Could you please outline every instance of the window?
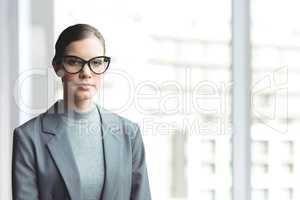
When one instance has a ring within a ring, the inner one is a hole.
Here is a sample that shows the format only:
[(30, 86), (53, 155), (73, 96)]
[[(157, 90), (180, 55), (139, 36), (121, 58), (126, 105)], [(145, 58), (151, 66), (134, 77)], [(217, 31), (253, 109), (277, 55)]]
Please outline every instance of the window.
[(253, 100), (252, 109), (253, 114), (252, 133), (252, 144), (253, 148), (252, 163), (252, 173), (253, 200), (263, 199), (264, 200), (291, 200), (298, 199), (299, 182), (296, 179), (299, 168), (295, 158), (299, 153), (296, 147), (298, 144), (299, 137), (297, 133), (297, 126), (299, 112), (295, 103), (299, 100), (299, 91), (296, 83), (299, 78), (299, 71), (297, 68), (300, 63), (299, 59), (296, 59), (300, 51), (299, 33), (300, 27), (294, 20), (300, 15), (296, 10), (300, 3), (294, 1), (284, 1), (280, 0), (276, 1), (263, 0), (263, 1), (252, 0), (252, 28), (251, 32), (252, 36), (252, 96)]

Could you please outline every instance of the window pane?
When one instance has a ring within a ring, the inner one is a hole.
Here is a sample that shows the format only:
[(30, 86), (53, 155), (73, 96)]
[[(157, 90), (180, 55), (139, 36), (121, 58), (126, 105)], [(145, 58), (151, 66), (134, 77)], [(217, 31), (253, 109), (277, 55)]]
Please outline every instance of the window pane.
[[(254, 199), (290, 200), (295, 199), (299, 199), (299, 181), (297, 181), (299, 170), (299, 164), (295, 159), (300, 152), (297, 147), (299, 142), (299, 112), (298, 105), (300, 94), (298, 84), (300, 75), (298, 67), (300, 64), (299, 56), (300, 50), (300, 25), (296, 20), (300, 15), (297, 9), (300, 5), (298, 1), (289, 1), (279, 0), (275, 1), (267, 0), (251, 0), (252, 9), (251, 13), (252, 25), (251, 35), (252, 39), (252, 112), (253, 116), (252, 131), (252, 153), (252, 182)], [(268, 191), (268, 195), (262, 194), (262, 191)]]

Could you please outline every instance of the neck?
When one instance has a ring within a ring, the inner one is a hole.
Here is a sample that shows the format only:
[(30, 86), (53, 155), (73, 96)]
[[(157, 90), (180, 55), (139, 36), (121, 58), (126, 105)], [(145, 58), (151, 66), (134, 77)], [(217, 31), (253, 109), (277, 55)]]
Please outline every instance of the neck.
[(68, 98), (64, 96), (64, 107), (68, 109), (66, 110), (74, 110), (78, 112), (87, 112), (91, 110), (93, 108), (94, 104), (92, 99), (75, 99), (71, 100)]

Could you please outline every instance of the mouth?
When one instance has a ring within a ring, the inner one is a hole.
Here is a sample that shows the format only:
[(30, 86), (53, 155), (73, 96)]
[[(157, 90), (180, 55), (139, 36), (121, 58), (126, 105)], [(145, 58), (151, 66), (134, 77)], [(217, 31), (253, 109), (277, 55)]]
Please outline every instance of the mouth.
[(83, 83), (82, 84), (78, 84), (78, 86), (95, 86), (93, 84)]
[(91, 89), (89, 88), (94, 87), (94, 85), (90, 84), (78, 84), (78, 89), (82, 90), (86, 90), (84, 91)]

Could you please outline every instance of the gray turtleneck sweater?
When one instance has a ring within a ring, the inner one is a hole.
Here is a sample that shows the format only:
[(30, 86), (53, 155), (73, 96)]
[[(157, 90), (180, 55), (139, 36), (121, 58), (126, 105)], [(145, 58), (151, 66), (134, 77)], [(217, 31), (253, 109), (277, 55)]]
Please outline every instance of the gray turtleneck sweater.
[(97, 109), (95, 103), (93, 108), (88, 111), (83, 113), (74, 111), (74, 110), (66, 112), (60, 115), (62, 120), (65, 122), (66, 126), (64, 126), (65, 132), (68, 136), (73, 152), (76, 164), (79, 172), (81, 185), (81, 200), (99, 200), (104, 181), (104, 176), (103, 153), (101, 137), (100, 117)]

